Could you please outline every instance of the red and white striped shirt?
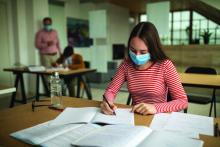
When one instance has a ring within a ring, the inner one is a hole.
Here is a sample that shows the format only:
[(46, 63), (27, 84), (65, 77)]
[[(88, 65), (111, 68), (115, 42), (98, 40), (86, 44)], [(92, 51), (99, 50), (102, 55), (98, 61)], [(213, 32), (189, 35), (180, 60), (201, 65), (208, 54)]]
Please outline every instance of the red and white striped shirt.
[[(131, 95), (132, 99), (132, 104), (134, 105), (142, 102), (150, 104), (154, 104), (158, 113), (163, 112), (167, 112), (178, 111), (182, 110), (188, 106), (188, 100), (182, 85), (178, 74), (173, 64), (170, 60), (165, 60), (161, 62), (157, 62), (153, 64), (148, 68), (144, 70), (140, 70), (136, 69), (132, 62), (128, 59), (125, 59), (120, 65), (113, 79), (108, 86), (104, 94), (106, 98), (110, 101), (114, 101), (117, 93), (120, 89), (123, 83), (127, 81), (127, 86), (128, 90)], [(167, 102), (167, 98), (168, 88), (170, 94), (172, 98), (172, 101)]]

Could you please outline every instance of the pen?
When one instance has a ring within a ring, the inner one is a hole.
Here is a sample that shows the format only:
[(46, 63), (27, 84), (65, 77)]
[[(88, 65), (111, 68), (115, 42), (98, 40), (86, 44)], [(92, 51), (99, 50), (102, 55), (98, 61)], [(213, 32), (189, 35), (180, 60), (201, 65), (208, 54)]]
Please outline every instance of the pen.
[(108, 101), (104, 95), (103, 94), (103, 99), (107, 102), (108, 106), (113, 110), (113, 115), (116, 115), (115, 111), (114, 111)]

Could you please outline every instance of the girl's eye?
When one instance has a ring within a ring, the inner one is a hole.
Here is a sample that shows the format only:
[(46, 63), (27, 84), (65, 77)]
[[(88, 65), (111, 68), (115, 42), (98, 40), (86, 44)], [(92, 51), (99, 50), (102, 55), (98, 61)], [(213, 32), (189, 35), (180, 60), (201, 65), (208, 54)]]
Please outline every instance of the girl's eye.
[(144, 51), (141, 51), (141, 54), (146, 54), (148, 52)]

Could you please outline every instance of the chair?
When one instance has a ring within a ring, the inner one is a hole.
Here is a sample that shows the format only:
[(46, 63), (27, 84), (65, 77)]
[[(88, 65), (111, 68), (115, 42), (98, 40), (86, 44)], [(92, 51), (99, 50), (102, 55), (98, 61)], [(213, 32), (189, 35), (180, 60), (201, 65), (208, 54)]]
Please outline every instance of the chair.
[[(214, 114), (216, 118), (216, 112), (215, 93), (216, 89), (214, 88), (213, 87), (212, 96), (213, 97), (198, 96), (191, 94), (187, 94), (188, 100), (191, 103), (202, 104), (206, 104), (211, 103), (209, 114), (210, 117), (212, 113), (213, 102), (214, 104)], [(217, 73), (215, 69), (208, 67), (201, 67), (191, 66), (193, 67), (188, 67), (185, 72), (185, 73), (189, 73), (204, 74), (209, 74), (216, 75)]]

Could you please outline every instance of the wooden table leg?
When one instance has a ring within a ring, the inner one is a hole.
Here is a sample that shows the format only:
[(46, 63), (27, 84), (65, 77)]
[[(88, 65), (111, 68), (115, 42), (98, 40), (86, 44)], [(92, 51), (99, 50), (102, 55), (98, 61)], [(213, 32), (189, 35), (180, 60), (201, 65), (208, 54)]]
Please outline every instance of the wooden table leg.
[(16, 91), (12, 93), (10, 105), (9, 107), (11, 108), (15, 105), (14, 104), (16, 97), (18, 86), (20, 78), (19, 74), (16, 74), (15, 82), (14, 86), (16, 89)]

